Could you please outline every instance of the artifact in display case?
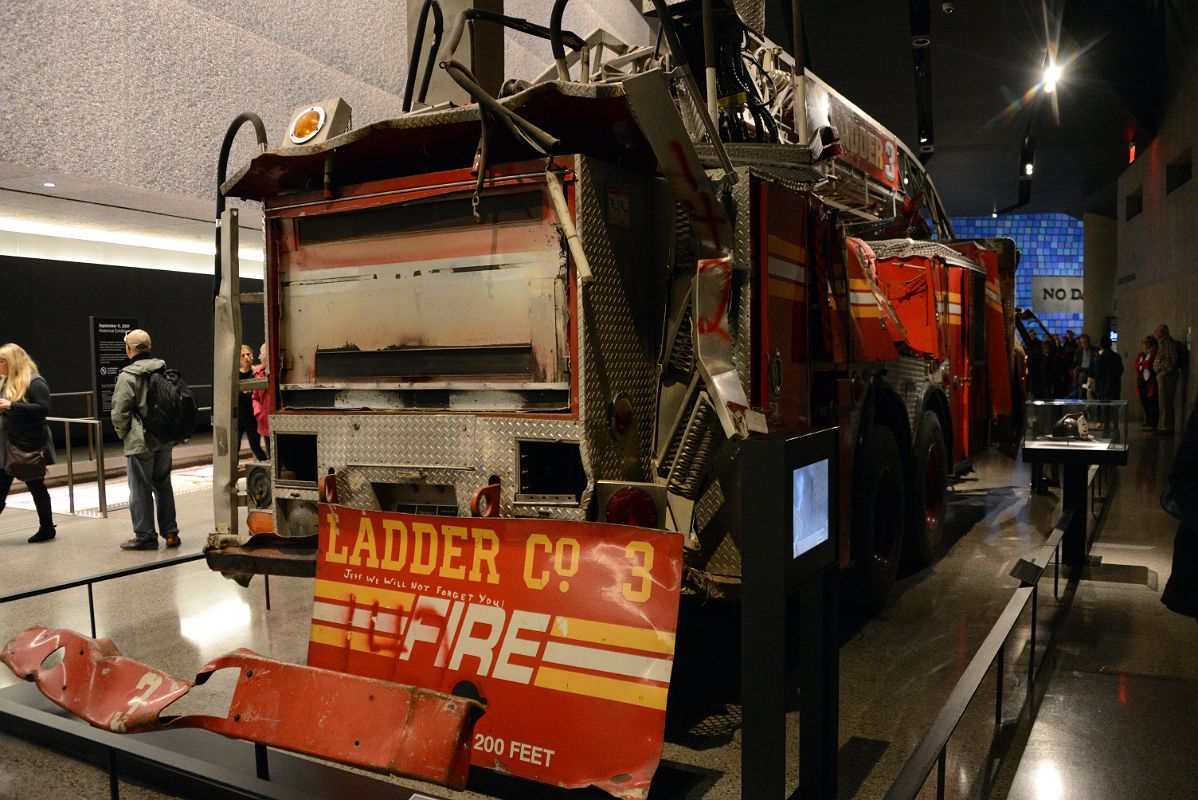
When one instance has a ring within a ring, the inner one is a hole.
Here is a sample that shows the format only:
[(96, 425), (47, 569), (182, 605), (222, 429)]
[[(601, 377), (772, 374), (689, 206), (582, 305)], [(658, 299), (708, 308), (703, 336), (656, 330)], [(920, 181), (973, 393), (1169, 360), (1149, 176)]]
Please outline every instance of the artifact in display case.
[(1026, 403), (1026, 432), (1024, 444), (1025, 450), (1047, 449), (1112, 450), (1126, 450), (1128, 445), (1127, 401), (1118, 400), (1033, 400)]

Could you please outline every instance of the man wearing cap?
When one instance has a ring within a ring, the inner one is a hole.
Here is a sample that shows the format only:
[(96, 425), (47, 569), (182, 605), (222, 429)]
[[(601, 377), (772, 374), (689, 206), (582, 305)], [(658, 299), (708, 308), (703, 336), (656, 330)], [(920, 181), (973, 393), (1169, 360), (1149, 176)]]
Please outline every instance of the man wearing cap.
[(150, 356), (151, 340), (147, 331), (138, 329), (129, 332), (124, 339), (126, 355), (132, 361), (119, 373), (112, 397), (111, 419), (116, 432), (123, 442), (127, 460), (131, 515), (135, 537), (119, 545), (123, 550), (157, 550), (158, 544), (155, 529), (155, 502), (157, 506), (158, 531), (165, 539), (165, 546), (171, 549), (180, 545), (171, 477), (173, 443), (160, 443), (144, 428), (142, 420), (149, 414), (149, 374), (165, 367), (165, 361)]

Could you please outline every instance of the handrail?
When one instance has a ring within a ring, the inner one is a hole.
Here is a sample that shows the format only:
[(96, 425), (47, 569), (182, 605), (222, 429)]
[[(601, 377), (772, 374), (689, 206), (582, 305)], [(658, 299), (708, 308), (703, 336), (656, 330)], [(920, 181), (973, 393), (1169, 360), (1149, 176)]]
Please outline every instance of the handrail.
[[(75, 514), (73, 446), (71, 432), (71, 424), (83, 424), (88, 426), (88, 459), (96, 461), (96, 467), (99, 509), (102, 518), (108, 518), (108, 508), (106, 494), (106, 473), (103, 448), (103, 419), (93, 416), (94, 410), (93, 392), (87, 391), (51, 393), (51, 397), (74, 397), (83, 396), (87, 398), (86, 417), (65, 417), (47, 416), (47, 422), (64, 422), (64, 435), (67, 457), (67, 476), (69, 507), (69, 514)], [(193, 389), (212, 389), (212, 384), (194, 384), (189, 387)], [(211, 411), (211, 406), (201, 406), (196, 411)], [(95, 440), (101, 442), (99, 447), (94, 445)]]
[[(93, 585), (98, 583), (148, 571), (152, 571), (204, 559), (207, 555), (202, 551), (198, 553), (177, 556), (139, 564), (104, 573), (23, 591), (0, 595), (0, 605), (19, 600), (39, 596), (77, 587), (86, 586), (88, 594), (89, 614), (91, 629), (91, 635), (94, 639), (97, 634), (96, 630)], [(269, 584), (266, 585), (267, 609), (269, 611)]]
[(996, 728), (1001, 724), (1004, 653), (1006, 641), (1030, 599), (1032, 606), (1028, 675), (1029, 695), (1035, 681), (1035, 661), (1038, 582), (1054, 553), (1057, 567), (1054, 579), (1054, 596), (1058, 595), (1060, 543), (1071, 523), (1073, 513), (1085, 513), (1085, 508), (1064, 512), (1053, 530), (1031, 560), (1022, 559), (1011, 572), (1021, 583), (954, 687), (943, 707), (915, 751), (908, 759), (886, 795), (886, 800), (912, 800), (918, 796), (933, 767), (937, 766), (937, 799), (944, 798), (947, 744), (977, 692), (991, 664), (996, 664), (996, 691), (995, 714)]
[[(72, 418), (47, 416), (47, 422), (64, 422), (64, 433), (67, 455), (67, 473), (69, 508), (71, 514), (75, 514), (74, 479), (73, 448), (70, 428), (72, 423), (76, 423), (88, 425), (89, 437), (89, 458), (95, 457), (99, 506), (102, 519), (108, 517), (108, 509), (106, 495), (106, 473), (103, 442), (103, 421), (97, 418)], [(97, 437), (99, 445), (92, 450), (92, 425), (100, 431)]]

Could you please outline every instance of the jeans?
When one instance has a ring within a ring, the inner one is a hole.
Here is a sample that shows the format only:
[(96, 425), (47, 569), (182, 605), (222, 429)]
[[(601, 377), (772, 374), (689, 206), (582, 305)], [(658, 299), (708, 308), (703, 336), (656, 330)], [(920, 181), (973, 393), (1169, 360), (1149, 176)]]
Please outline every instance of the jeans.
[[(43, 479), (36, 479), (25, 482), (34, 502), (38, 515), (39, 525), (44, 528), (53, 528), (54, 525), (49, 494)], [(14, 478), (5, 471), (0, 469), (0, 511), (2, 511)]]
[(134, 532), (138, 540), (156, 542), (154, 520), (155, 503), (157, 507), (158, 530), (164, 538), (178, 535), (174, 495), (170, 480), (172, 465), (172, 447), (154, 452), (127, 456), (128, 476), (130, 491), (130, 507)]
[(234, 450), (240, 453), (240, 443), (243, 433), (248, 442), (251, 450), (255, 458), (259, 461), (265, 461), (270, 458), (262, 446), (262, 442), (257, 425), (257, 420), (251, 413), (247, 416), (239, 415), (237, 424), (238, 436)]
[(1175, 412), (1174, 408), (1176, 391), (1178, 380), (1178, 371), (1175, 369), (1163, 375), (1158, 375), (1158, 385), (1160, 389), (1161, 419), (1160, 431), (1173, 432), (1175, 424)]

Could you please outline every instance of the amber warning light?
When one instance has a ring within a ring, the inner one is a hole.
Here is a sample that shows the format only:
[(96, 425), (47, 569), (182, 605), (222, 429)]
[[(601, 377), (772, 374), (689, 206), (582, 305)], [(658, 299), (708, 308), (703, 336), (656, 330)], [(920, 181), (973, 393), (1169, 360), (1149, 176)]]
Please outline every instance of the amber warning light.
[(317, 135), (325, 124), (326, 112), (322, 106), (311, 106), (303, 110), (293, 118), (289, 132), (289, 140), (295, 144), (302, 144), (309, 141)]

